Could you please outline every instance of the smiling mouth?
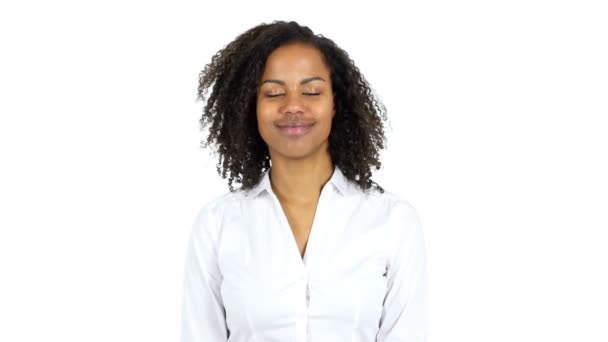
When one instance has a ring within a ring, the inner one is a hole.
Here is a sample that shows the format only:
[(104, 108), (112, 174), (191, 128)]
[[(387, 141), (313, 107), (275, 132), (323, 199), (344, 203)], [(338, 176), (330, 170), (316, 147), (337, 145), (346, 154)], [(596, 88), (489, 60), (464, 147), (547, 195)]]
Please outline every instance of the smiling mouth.
[(289, 125), (278, 126), (279, 130), (284, 134), (290, 136), (301, 136), (307, 133), (314, 124), (287, 124)]

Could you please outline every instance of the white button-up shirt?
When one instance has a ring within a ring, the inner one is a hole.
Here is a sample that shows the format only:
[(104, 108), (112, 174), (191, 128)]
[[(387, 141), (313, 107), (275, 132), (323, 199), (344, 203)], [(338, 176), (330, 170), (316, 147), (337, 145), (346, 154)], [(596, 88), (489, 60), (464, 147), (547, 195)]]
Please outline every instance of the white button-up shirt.
[(426, 262), (423, 236), (416, 211), (408, 202), (387, 191), (383, 194), (376, 190), (365, 192), (348, 180), (336, 165), (330, 180), (322, 189), (304, 256), (300, 252), (280, 203), (271, 188), (268, 170), (254, 188), (248, 191), (240, 189), (215, 198), (202, 208), (196, 217), (190, 237), (185, 266), (183, 289), (181, 341), (186, 342), (254, 342), (356, 342), (413, 342), (426, 341)]

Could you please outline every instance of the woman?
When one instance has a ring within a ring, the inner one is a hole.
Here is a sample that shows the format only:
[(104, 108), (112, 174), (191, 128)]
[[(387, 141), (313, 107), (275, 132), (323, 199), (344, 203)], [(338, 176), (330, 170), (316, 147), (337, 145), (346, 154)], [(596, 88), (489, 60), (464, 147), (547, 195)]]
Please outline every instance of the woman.
[[(206, 103), (201, 123), (210, 130), (204, 148), (213, 145), (219, 156), (218, 173), (228, 178), (229, 192), (212, 200), (201, 209), (194, 223), (186, 260), (182, 314), (182, 342), (229, 341), (329, 341), (333, 342), (352, 341), (424, 341), (426, 332), (425, 256), (423, 238), (416, 211), (408, 202), (387, 191), (371, 180), (371, 167), (380, 168), (379, 151), (384, 148), (385, 138), (382, 122), (386, 117), (383, 107), (373, 95), (367, 82), (345, 52), (332, 41), (294, 22), (275, 22), (255, 27), (243, 33), (215, 55), (200, 75), (199, 95)], [(236, 191), (232, 185), (235, 180), (242, 185)]]

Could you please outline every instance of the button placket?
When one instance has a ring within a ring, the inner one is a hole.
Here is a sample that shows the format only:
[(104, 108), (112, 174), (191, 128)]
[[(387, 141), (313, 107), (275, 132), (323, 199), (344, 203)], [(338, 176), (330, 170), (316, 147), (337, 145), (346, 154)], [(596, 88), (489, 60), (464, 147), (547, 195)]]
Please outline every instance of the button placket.
[(307, 308), (309, 308), (310, 300), (310, 292), (309, 285), (307, 282), (306, 287), (306, 300)]

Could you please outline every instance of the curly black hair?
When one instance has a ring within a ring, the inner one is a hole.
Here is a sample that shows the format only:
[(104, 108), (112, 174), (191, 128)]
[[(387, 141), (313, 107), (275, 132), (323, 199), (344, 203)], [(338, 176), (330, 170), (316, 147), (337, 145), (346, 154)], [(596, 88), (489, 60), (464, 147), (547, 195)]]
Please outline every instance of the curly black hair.
[(200, 121), (202, 131), (209, 125), (208, 138), (200, 143), (203, 148), (213, 145), (213, 152), (218, 156), (217, 171), (224, 180), (229, 176), (228, 185), (231, 192), (235, 191), (233, 181), (241, 183), (241, 189), (246, 190), (257, 184), (264, 172), (270, 168), (270, 159), (268, 147), (258, 131), (256, 112), (257, 90), (268, 57), (276, 48), (295, 42), (308, 44), (320, 50), (329, 69), (334, 98), (335, 115), (328, 140), (330, 157), (333, 163), (340, 168), (347, 179), (356, 183), (365, 191), (373, 186), (383, 194), (385, 190), (371, 179), (371, 166), (378, 170), (382, 167), (378, 156), (386, 143), (383, 124), (387, 119), (385, 106), (374, 93), (369, 84), (346, 52), (329, 39), (319, 34), (315, 35), (311, 29), (296, 22), (275, 21), (270, 24), (261, 24), (246, 31), (215, 54), (199, 75), (198, 99), (206, 101)]

